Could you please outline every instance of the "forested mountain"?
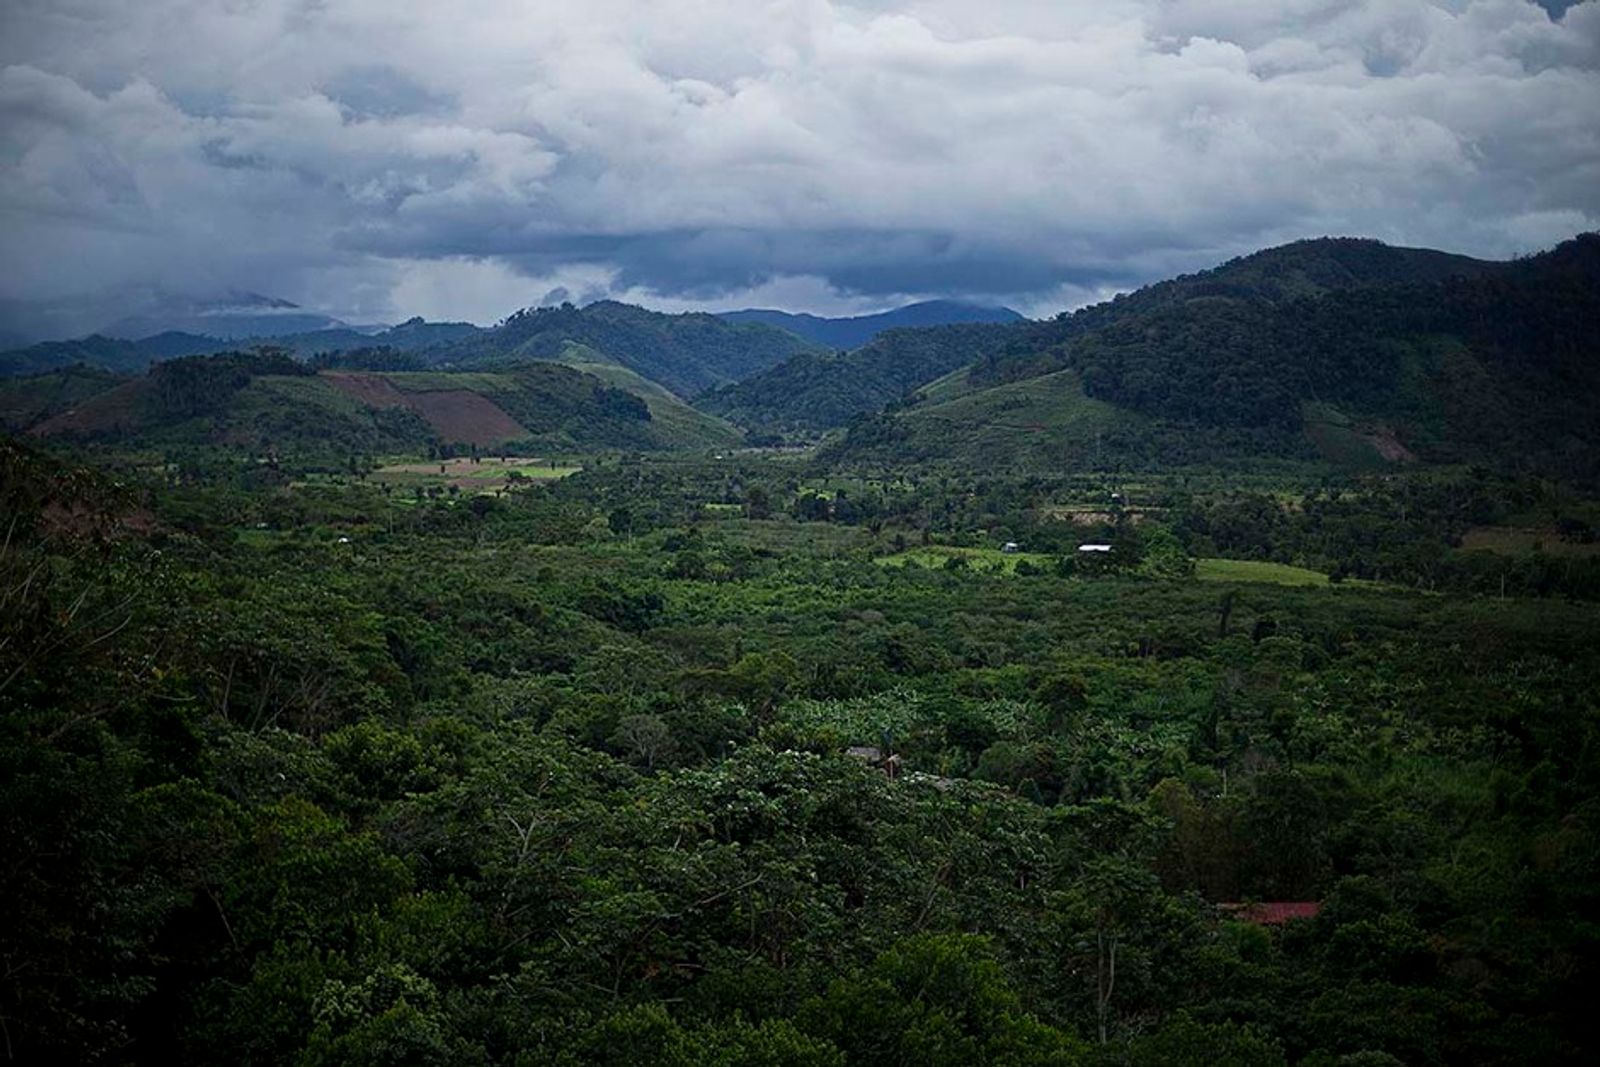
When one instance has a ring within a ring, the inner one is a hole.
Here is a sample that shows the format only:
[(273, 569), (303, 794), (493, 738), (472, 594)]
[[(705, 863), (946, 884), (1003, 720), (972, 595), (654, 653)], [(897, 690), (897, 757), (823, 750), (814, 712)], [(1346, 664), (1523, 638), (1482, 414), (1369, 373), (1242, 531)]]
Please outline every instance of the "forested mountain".
[(1020, 321), (1024, 317), (1009, 308), (987, 306), (948, 300), (934, 300), (914, 303), (890, 311), (868, 315), (834, 318), (805, 314), (794, 314), (772, 309), (748, 309), (720, 313), (720, 317), (734, 322), (759, 322), (786, 329), (820, 345), (839, 350), (852, 349), (868, 343), (885, 331), (905, 327), (930, 327), (964, 323), (996, 323)]
[(322, 353), (377, 347), (414, 351), (447, 344), (478, 333), (481, 328), (465, 322), (428, 322), (416, 317), (395, 327), (374, 332), (341, 327), (315, 330), (284, 336), (255, 336), (238, 340), (181, 332), (165, 332), (133, 341), (95, 335), (74, 341), (44, 342), (0, 354), (0, 376), (39, 374), (80, 363), (118, 373), (140, 373), (157, 361), (183, 356), (246, 350), (259, 347), (281, 350), (306, 358)]
[(632, 382), (621, 388), (571, 367), (535, 362), (478, 372), (379, 370), (385, 361), (361, 360), (320, 371), (280, 352), (185, 357), (154, 364), (146, 375), (129, 379), (83, 368), (0, 381), (0, 418), (8, 429), (43, 438), (130, 448), (207, 447), (261, 454), (337, 457), (362, 454), (434, 452), (459, 447), (556, 450), (659, 449), (724, 446), (737, 441), (737, 431), (660, 390)]
[(986, 381), (1009, 380), (1061, 369), (1054, 350), (1071, 339), (1161, 309), (1207, 300), (1232, 300), (1267, 306), (1335, 291), (1405, 283), (1424, 283), (1494, 272), (1503, 266), (1431, 250), (1394, 248), (1372, 240), (1322, 239), (1297, 242), (1236, 259), (1208, 271), (1160, 282), (1116, 299), (1042, 322), (1016, 321), (1004, 328), (920, 335), (918, 330), (883, 336), (879, 344), (844, 358), (809, 355), (706, 397), (702, 405), (743, 425), (764, 430), (815, 430), (842, 425), (854, 416), (875, 410), (967, 363), (987, 359)]
[(792, 333), (759, 323), (734, 323), (706, 313), (671, 315), (613, 301), (602, 301), (580, 308), (570, 304), (521, 310), (496, 327), (430, 351), (432, 360), (461, 367), (488, 367), (533, 359), (556, 360), (570, 343), (584, 345), (686, 398), (706, 389), (751, 376), (816, 346)]
[[(1196, 461), (1219, 447), (1231, 454), (1488, 463), (1586, 478), (1594, 476), (1600, 432), (1600, 367), (1591, 323), (1600, 317), (1600, 238), (1590, 234), (1530, 259), (1490, 266), (1357, 242), (1311, 242), (1250, 257), (1206, 275), (1177, 280), (1018, 335), (987, 352), (963, 378), (956, 401), (941, 391), (903, 414), (877, 417), (855, 428), (839, 454), (890, 451), (913, 442), (924, 456), (983, 462), (962, 443), (972, 436), (946, 432), (957, 413), (1001, 424), (1000, 415), (1069, 380), (1083, 395), (1143, 421), (1144, 430), (1128, 439), (1125, 455), (1140, 462)], [(1021, 426), (1033, 439), (1021, 447), (1031, 462), (1048, 465), (1068, 458), (1048, 445), (1053, 438), (1083, 436), (1045, 416)], [(1317, 248), (1333, 255), (1307, 258)]]
[(842, 425), (860, 414), (876, 411), (931, 379), (969, 363), (1012, 338), (1016, 327), (1000, 324), (965, 324), (916, 329), (905, 328), (886, 331), (856, 350), (844, 353), (804, 353), (760, 374), (702, 396), (695, 404), (750, 430), (759, 432), (814, 431)]
[(0, 353), (0, 375), (32, 375), (80, 364), (117, 373), (138, 373), (157, 360), (217, 351), (229, 346), (214, 338), (182, 333), (169, 333), (135, 341), (93, 335), (74, 341), (43, 342), (23, 348)]

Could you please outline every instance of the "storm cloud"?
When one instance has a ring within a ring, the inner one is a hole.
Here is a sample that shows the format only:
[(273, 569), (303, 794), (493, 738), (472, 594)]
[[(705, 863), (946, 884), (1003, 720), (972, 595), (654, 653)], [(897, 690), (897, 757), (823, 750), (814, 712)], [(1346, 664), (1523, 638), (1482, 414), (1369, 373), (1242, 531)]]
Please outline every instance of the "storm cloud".
[(1600, 224), (1600, 3), (1195, 0), (782, 2), (465, 0), (449, 5), (400, 5), (369, 0), (146, 0), (9, 0), (0, 17), (0, 298), (25, 301), (132, 284), (258, 290), (359, 320), (413, 314), (491, 319), (551, 294), (632, 299), (666, 308), (766, 303), (822, 312), (871, 309), (914, 296), (953, 295), (1003, 301), (1038, 314), (1294, 237), (1347, 233), (1496, 257), (1533, 250)]

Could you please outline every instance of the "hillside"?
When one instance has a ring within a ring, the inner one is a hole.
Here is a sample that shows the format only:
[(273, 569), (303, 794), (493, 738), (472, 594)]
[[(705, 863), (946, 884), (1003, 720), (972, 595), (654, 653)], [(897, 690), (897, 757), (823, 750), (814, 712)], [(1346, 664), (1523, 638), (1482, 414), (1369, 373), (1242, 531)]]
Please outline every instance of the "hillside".
[(581, 344), (606, 355), (616, 362), (682, 396), (692, 396), (708, 389), (757, 374), (815, 346), (792, 333), (759, 323), (733, 323), (705, 313), (670, 315), (612, 301), (603, 301), (580, 308), (570, 305), (522, 310), (494, 328), (429, 351), (432, 361), (464, 368), (504, 365), (530, 360), (558, 360), (569, 344)]
[(124, 382), (124, 377), (105, 370), (80, 364), (55, 372), (25, 377), (0, 378), (0, 429), (10, 433), (18, 433), (57, 414), (76, 407)]
[[(1080, 384), (1084, 396), (1146, 420), (1147, 444), (1117, 451), (1118, 461), (1153, 463), (1247, 455), (1356, 462), (1468, 462), (1592, 479), (1600, 436), (1600, 367), (1590, 324), (1600, 318), (1600, 237), (1588, 235), (1532, 258), (1508, 264), (1463, 266), (1454, 258), (1352, 242), (1307, 242), (1240, 260), (1205, 276), (1179, 279), (1052, 324), (1052, 331), (1031, 331), (931, 386), (911, 410), (861, 423), (830, 453), (837, 458), (877, 455), (896, 440), (926, 456), (976, 465), (990, 461), (969, 435), (950, 430), (954, 415), (993, 419), (1006, 405), (1056, 394), (1065, 374)], [(1034, 463), (1051, 464), (1051, 449), (1027, 448)], [(1043, 418), (1045, 440), (1059, 428)]]
[(1301, 241), (1232, 260), (1214, 269), (1161, 282), (1107, 302), (1041, 322), (1019, 320), (964, 331), (906, 330), (887, 332), (863, 350), (844, 357), (809, 354), (699, 400), (699, 405), (748, 428), (764, 431), (814, 431), (843, 425), (858, 415), (871, 412), (970, 363), (982, 360), (970, 383), (977, 388), (1064, 369), (1058, 348), (1074, 338), (1149, 314), (1202, 301), (1228, 300), (1268, 306), (1339, 291), (1402, 283), (1431, 283), (1458, 276), (1478, 276), (1501, 269), (1499, 265), (1426, 249), (1395, 248), (1371, 240), (1323, 239)]
[(735, 439), (734, 432), (664, 394), (646, 399), (573, 368), (544, 362), (481, 372), (379, 372), (340, 370), (318, 372), (283, 355), (225, 355), (164, 361), (140, 378), (106, 380), (80, 368), (0, 383), (0, 415), (8, 428), (38, 437), (115, 444), (126, 448), (204, 446), (249, 452), (317, 456), (425, 451), (448, 447), (533, 448), (548, 450), (666, 450), (726, 445)]
[(588, 374), (613, 387), (632, 394), (643, 400), (649, 409), (653, 420), (671, 432), (679, 447), (726, 448), (740, 444), (743, 435), (738, 428), (721, 418), (694, 408), (660, 384), (644, 377), (600, 352), (583, 345), (569, 344), (558, 355), (556, 362)]
[(720, 313), (720, 317), (733, 322), (757, 322), (788, 330), (820, 345), (839, 350), (853, 349), (866, 344), (888, 330), (909, 327), (931, 327), (967, 323), (1000, 323), (1021, 321), (1024, 317), (1009, 308), (984, 306), (956, 301), (934, 300), (910, 304), (890, 311), (869, 315), (834, 318), (805, 314), (795, 314), (773, 309), (749, 309)]
[(45, 342), (0, 353), (0, 376), (39, 374), (79, 364), (123, 374), (140, 374), (153, 363), (176, 357), (248, 350), (259, 347), (281, 349), (305, 359), (320, 353), (375, 347), (412, 351), (448, 344), (479, 332), (481, 328), (465, 322), (427, 322), (415, 317), (393, 328), (373, 332), (341, 327), (317, 330), (286, 336), (257, 336), (233, 341), (216, 336), (170, 331), (134, 340), (95, 335), (72, 341)]
[(816, 431), (838, 426), (861, 414), (876, 411), (933, 378), (970, 363), (1006, 342), (1016, 328), (1001, 324), (970, 324), (886, 331), (859, 349), (841, 354), (805, 353), (754, 377), (700, 397), (696, 405), (749, 429), (764, 432)]
[(39, 374), (79, 364), (119, 374), (140, 373), (154, 361), (218, 351), (230, 346), (214, 338), (184, 333), (166, 333), (136, 341), (93, 335), (76, 340), (44, 342), (0, 353), (0, 377)]

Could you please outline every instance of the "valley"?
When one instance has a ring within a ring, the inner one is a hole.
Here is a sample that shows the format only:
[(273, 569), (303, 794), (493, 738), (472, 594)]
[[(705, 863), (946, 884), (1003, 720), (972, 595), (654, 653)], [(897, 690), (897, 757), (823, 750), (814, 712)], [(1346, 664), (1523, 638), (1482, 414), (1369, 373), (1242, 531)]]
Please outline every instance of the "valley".
[(843, 354), (775, 325), (606, 305), (536, 309), (428, 346), (303, 351), (290, 344), (40, 370), (36, 352), (1, 379), (0, 801), (7, 809), (3, 1013), (11, 1040), (53, 1062), (590, 1063), (1310, 1064), (1583, 1063), (1594, 1039), (1587, 992), (1600, 968), (1593, 867), (1600, 848), (1599, 380), (1588, 316), (1600, 291), (1593, 236), (1509, 265), (1349, 242), (1299, 242), (1057, 318), (888, 328)]

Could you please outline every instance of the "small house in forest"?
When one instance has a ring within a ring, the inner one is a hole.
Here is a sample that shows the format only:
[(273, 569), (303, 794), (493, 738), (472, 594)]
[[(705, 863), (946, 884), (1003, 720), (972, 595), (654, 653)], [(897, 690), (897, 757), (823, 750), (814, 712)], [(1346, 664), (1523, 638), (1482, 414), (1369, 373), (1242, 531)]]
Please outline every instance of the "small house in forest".
[(1080, 553), (1108, 553), (1112, 551), (1113, 545), (1102, 543), (1087, 543), (1079, 545), (1077, 551)]

